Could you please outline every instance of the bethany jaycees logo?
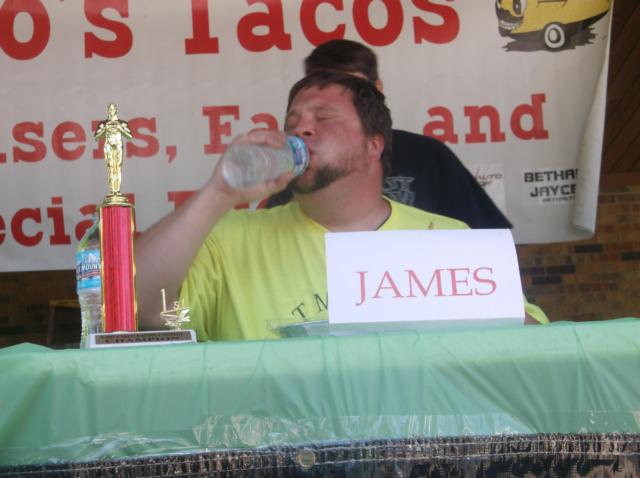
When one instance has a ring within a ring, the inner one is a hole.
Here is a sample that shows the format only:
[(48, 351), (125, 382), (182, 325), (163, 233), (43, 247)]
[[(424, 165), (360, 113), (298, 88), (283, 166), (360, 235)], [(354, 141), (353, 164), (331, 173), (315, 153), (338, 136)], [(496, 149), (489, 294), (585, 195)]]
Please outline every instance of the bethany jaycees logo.
[(538, 201), (542, 204), (559, 203), (569, 201), (573, 201), (575, 197), (578, 168), (570, 169), (524, 171), (523, 176), (526, 195), (529, 200), (533, 199)]

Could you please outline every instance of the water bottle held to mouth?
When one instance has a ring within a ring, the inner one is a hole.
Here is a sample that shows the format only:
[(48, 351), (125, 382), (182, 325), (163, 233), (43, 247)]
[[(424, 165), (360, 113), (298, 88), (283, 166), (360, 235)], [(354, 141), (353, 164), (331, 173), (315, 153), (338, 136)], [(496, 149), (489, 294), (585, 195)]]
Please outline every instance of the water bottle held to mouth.
[(225, 180), (229, 186), (235, 189), (240, 189), (252, 186), (266, 181), (275, 179), (287, 172), (292, 171), (297, 177), (304, 172), (308, 165), (309, 159), (309, 152), (303, 140), (295, 136), (287, 136), (287, 140), (283, 148), (277, 149), (262, 145), (236, 143), (229, 146), (222, 156), (222, 172)]

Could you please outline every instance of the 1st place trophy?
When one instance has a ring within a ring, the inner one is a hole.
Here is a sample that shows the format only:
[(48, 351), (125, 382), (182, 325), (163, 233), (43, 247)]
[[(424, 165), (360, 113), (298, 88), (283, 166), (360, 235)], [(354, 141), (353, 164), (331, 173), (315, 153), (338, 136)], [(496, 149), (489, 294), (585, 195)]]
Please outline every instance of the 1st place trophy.
[[(104, 139), (104, 157), (107, 168), (109, 193), (98, 207), (99, 211), (102, 293), (102, 332), (89, 335), (89, 347), (125, 346), (130, 345), (150, 345), (160, 343), (173, 343), (196, 342), (193, 330), (181, 330), (182, 322), (188, 321), (188, 307), (178, 307), (181, 319), (168, 322), (173, 330), (138, 332), (137, 307), (135, 295), (135, 269), (133, 243), (135, 230), (134, 215), (134, 208), (125, 195), (121, 194), (123, 151), (123, 137), (131, 140), (132, 134), (127, 122), (118, 118), (116, 105), (112, 103), (107, 108), (107, 119), (99, 124), (94, 135), (96, 140)], [(164, 303), (164, 290), (163, 295), (163, 314), (168, 312)]]

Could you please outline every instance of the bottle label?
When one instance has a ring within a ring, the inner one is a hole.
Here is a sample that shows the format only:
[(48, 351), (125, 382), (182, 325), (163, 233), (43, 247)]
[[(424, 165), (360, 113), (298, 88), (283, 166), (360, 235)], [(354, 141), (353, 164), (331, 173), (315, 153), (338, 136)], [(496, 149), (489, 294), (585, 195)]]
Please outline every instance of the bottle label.
[(76, 268), (77, 290), (101, 289), (101, 280), (100, 269), (101, 265), (100, 256), (100, 251), (96, 249), (91, 249), (87, 250), (79, 251), (76, 254)]
[(294, 166), (293, 171), (297, 177), (304, 172), (308, 165), (309, 159), (309, 152), (304, 141), (300, 138), (296, 136), (288, 136), (287, 140), (292, 150), (293, 154), (293, 158)]

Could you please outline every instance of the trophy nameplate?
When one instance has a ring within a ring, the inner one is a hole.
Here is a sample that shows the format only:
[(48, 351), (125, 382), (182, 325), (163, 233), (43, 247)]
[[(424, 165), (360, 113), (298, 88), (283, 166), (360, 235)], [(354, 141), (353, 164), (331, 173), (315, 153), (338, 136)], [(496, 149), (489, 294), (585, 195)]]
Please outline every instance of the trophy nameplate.
[(100, 333), (90, 334), (88, 348), (94, 348), (140, 346), (144, 346), (170, 344), (196, 343), (196, 338), (194, 330), (164, 330), (162, 331), (115, 332), (109, 333)]

